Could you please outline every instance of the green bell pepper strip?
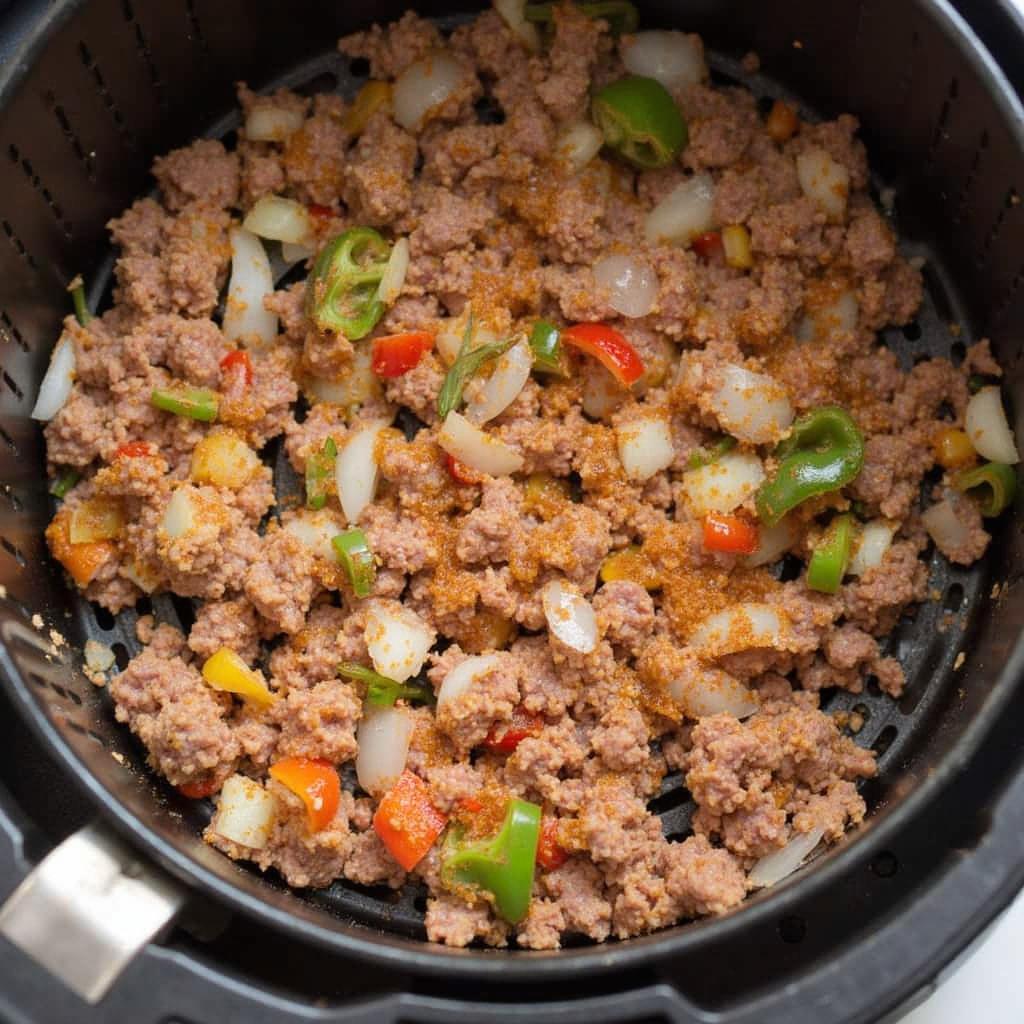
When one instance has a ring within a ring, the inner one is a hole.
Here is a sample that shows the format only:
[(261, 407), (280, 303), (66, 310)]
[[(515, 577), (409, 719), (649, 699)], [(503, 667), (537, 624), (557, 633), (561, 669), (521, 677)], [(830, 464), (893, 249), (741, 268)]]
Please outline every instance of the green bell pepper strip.
[(72, 469), (65, 469), (55, 481), (50, 489), (50, 494), (59, 499), (63, 499), (74, 486), (78, 483), (81, 478), (81, 474), (76, 470)]
[(341, 333), (347, 340), (358, 340), (367, 336), (383, 315), (385, 307), (378, 296), (378, 288), (390, 256), (390, 246), (378, 232), (370, 228), (358, 227), (347, 230), (330, 241), (321, 252), (307, 281), (306, 310), (319, 329)]
[(345, 570), (356, 597), (363, 598), (370, 595), (376, 574), (374, 557), (364, 532), (357, 528), (353, 528), (332, 538), (332, 544), (339, 562)]
[(203, 388), (191, 388), (179, 387), (166, 389), (154, 389), (151, 394), (151, 404), (158, 409), (203, 422), (213, 422), (217, 417), (219, 405), (219, 398), (216, 392)]
[(70, 289), (75, 315), (80, 325), (84, 327), (88, 325), (93, 317), (88, 308), (85, 295), (84, 286), (81, 276), (77, 276), (73, 282)]
[(369, 668), (350, 662), (343, 662), (338, 667), (339, 674), (346, 678), (365, 683), (367, 687), (366, 698), (369, 704), (379, 707), (392, 707), (397, 699), (403, 699), (411, 703), (436, 703), (436, 698), (433, 690), (427, 683), (415, 682), (403, 684), (382, 675)]
[(439, 415), (442, 421), (461, 404), (463, 391), (466, 383), (479, 369), (485, 363), (500, 356), (511, 347), (514, 339), (509, 338), (502, 341), (471, 348), (474, 325), (474, 317), (470, 313), (457, 357), (447, 373), (439, 393), (437, 405)]
[(975, 394), (983, 388), (987, 386), (991, 386), (995, 381), (992, 377), (982, 374), (975, 373), (970, 375), (968, 379), (968, 388), (971, 394)]
[(724, 455), (736, 447), (737, 442), (735, 437), (726, 435), (709, 447), (701, 447), (691, 453), (687, 462), (687, 468), (691, 470), (698, 469), (716, 462)]
[(1004, 463), (991, 462), (972, 468), (961, 471), (953, 479), (954, 488), (964, 493), (980, 488), (987, 489), (980, 503), (980, 510), (983, 516), (989, 518), (997, 516), (1012, 503), (1017, 487), (1016, 475), (1012, 467)]
[(464, 841), (462, 829), (457, 826), (449, 830), (442, 852), (442, 881), (450, 887), (465, 885), (481, 887), (493, 895), (497, 912), (507, 921), (513, 924), (523, 920), (529, 909), (540, 831), (542, 810), (540, 806), (520, 799), (514, 799), (509, 802), (502, 827), (494, 837), (478, 841)]
[(832, 520), (821, 542), (816, 546), (808, 566), (807, 575), (807, 584), (809, 588), (824, 593), (833, 594), (837, 592), (844, 576), (850, 560), (853, 531), (853, 515), (843, 513)]
[(662, 84), (654, 79), (638, 76), (629, 76), (604, 87), (594, 97), (592, 104), (592, 118), (603, 134), (605, 145), (641, 169), (656, 169), (670, 165), (686, 145), (688, 140), (687, 126), (673, 98)]
[(849, 414), (838, 406), (825, 406), (813, 410), (800, 417), (792, 426), (790, 436), (775, 450), (779, 465), (774, 477), (763, 484), (758, 491), (755, 500), (759, 517), (767, 526), (774, 526), (788, 512), (811, 497), (840, 489), (855, 478), (863, 466), (864, 450), (863, 437)]
[(534, 369), (542, 372), (565, 376), (566, 370), (560, 338), (560, 332), (556, 326), (547, 320), (538, 320), (530, 335), (529, 342), (532, 352)]
[(308, 456), (306, 461), (305, 478), (308, 508), (316, 510), (324, 508), (327, 498), (328, 483), (333, 474), (338, 449), (332, 437), (328, 437), (321, 450)]
[[(577, 9), (587, 17), (606, 20), (613, 35), (619, 35), (636, 32), (639, 24), (639, 15), (636, 6), (628, 0), (592, 0), (576, 4)], [(523, 14), (526, 20), (533, 23), (549, 24), (553, 22), (553, 3), (534, 3), (525, 5)]]

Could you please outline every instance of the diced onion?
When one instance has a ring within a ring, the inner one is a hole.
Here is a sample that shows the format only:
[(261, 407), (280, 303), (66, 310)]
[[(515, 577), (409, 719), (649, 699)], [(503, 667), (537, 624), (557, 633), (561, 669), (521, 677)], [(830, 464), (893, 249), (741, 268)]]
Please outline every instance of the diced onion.
[(497, 417), (516, 399), (529, 379), (533, 365), (532, 351), (527, 340), (523, 337), (497, 360), (492, 374), (471, 399), (464, 415), (471, 423), (479, 425)]
[(105, 672), (113, 666), (116, 660), (114, 652), (110, 646), (90, 639), (85, 642), (84, 649), (84, 658), (86, 666), (93, 672)]
[(364, 639), (375, 669), (379, 673), (398, 682), (403, 682), (420, 671), (434, 642), (435, 632), (412, 610), (401, 606), (391, 607), (377, 604), (369, 611), (364, 631)]
[(276, 815), (277, 807), (276, 798), (259, 783), (243, 775), (236, 774), (229, 777), (222, 786), (216, 811), (210, 824), (211, 831), (223, 838), (249, 849), (261, 849), (266, 846)]
[(385, 270), (378, 287), (378, 297), (385, 305), (390, 306), (395, 302), (403, 288), (409, 264), (409, 244), (407, 238), (403, 237), (396, 241), (392, 248)]
[(257, 339), (264, 345), (270, 345), (277, 337), (278, 317), (263, 307), (263, 299), (274, 291), (273, 277), (268, 256), (260, 240), (253, 233), (241, 228), (233, 228), (230, 232), (232, 251), (232, 267), (223, 320), (223, 332), (228, 342), (244, 338)]
[(324, 561), (335, 562), (336, 556), (332, 543), (333, 538), (344, 531), (345, 526), (330, 509), (313, 510), (301, 509), (283, 524), (283, 529), (297, 538), (313, 554)]
[(76, 505), (71, 514), (69, 525), (69, 539), (72, 544), (87, 543), (117, 538), (121, 533), (124, 526), (124, 513), (119, 500), (101, 497), (94, 497), (85, 500)]
[(682, 482), (683, 491), (694, 513), (699, 516), (712, 512), (728, 513), (734, 510), (753, 494), (766, 478), (760, 459), (751, 453), (733, 451), (722, 455), (717, 461), (685, 473)]
[(627, 476), (632, 480), (640, 482), (648, 480), (658, 472), (670, 466), (675, 458), (670, 426), (665, 418), (652, 416), (630, 421), (619, 426), (616, 430), (618, 452)]
[(41, 421), (47, 421), (53, 418), (65, 404), (72, 390), (76, 368), (76, 358), (73, 340), (68, 334), (62, 334), (51, 355), (49, 365), (42, 381), (36, 402), (31, 413), (32, 418)]
[(120, 567), (120, 573), (146, 594), (153, 593), (161, 581), (160, 576), (151, 568), (137, 561), (133, 561)]
[(424, 123), (431, 111), (443, 104), (455, 92), (463, 77), (463, 69), (450, 53), (442, 52), (432, 54), (409, 66), (395, 81), (393, 89), (393, 106), (395, 122), (408, 131), (417, 131)]
[(284, 262), (290, 267), (296, 263), (308, 260), (314, 253), (314, 247), (310, 244), (283, 242), (281, 244), (281, 256)]
[(248, 114), (245, 124), (245, 135), (249, 141), (272, 142), (283, 142), (303, 126), (306, 117), (301, 110), (281, 108), (257, 104)]
[(971, 397), (966, 408), (965, 429), (973, 446), (982, 457), (991, 461), (1014, 465), (1020, 460), (1013, 433), (1009, 425), (1003, 406), (999, 387), (992, 386), (981, 389)]
[(309, 213), (305, 206), (293, 200), (277, 196), (264, 196), (257, 201), (243, 221), (243, 228), (255, 235), (262, 238), (295, 244), (308, 243), (313, 234), (313, 227)]
[(749, 567), (756, 567), (774, 562), (784, 554), (793, 544), (797, 535), (797, 529), (793, 520), (789, 517), (785, 517), (773, 526), (760, 525), (758, 532), (758, 546), (754, 553), (743, 558), (743, 564)]
[(648, 213), (644, 223), (645, 240), (652, 245), (664, 242), (686, 245), (695, 237), (711, 229), (713, 225), (714, 183), (709, 174), (700, 173), (678, 185)]
[(494, 476), (509, 475), (522, 469), (524, 463), (522, 457), (513, 449), (496, 437), (489, 436), (455, 411), (449, 413), (437, 437), (437, 442), (442, 449), (471, 469)]
[(725, 609), (709, 617), (695, 630), (690, 639), (690, 643), (705, 655), (718, 656), (751, 649), (783, 647), (787, 631), (779, 612), (775, 607), (762, 602), (744, 602)]
[(847, 569), (847, 575), (859, 576), (868, 570), (881, 564), (891, 545), (896, 527), (882, 520), (874, 520), (864, 525), (855, 541), (855, 547)]
[(633, 74), (656, 79), (670, 91), (680, 87), (698, 83), (707, 78), (708, 72), (704, 58), (703, 47), (698, 36), (675, 31), (651, 30), (624, 37), (620, 45), (620, 51), (625, 68)]
[(177, 539), (189, 533), (195, 528), (198, 513), (195, 497), (195, 490), (189, 485), (182, 485), (175, 490), (167, 504), (161, 524), (163, 532), (172, 539)]
[(845, 166), (839, 163), (825, 150), (816, 148), (805, 151), (796, 157), (796, 166), (799, 183), (804, 194), (815, 202), (826, 214), (831, 221), (840, 221), (844, 217), (849, 193), (849, 173)]
[(758, 710), (759, 702), (756, 694), (731, 675), (719, 669), (708, 668), (686, 674), (670, 682), (669, 689), (674, 700), (680, 704), (685, 714), (692, 719), (722, 713), (730, 714), (739, 719), (746, 718)]
[(794, 412), (785, 390), (775, 379), (767, 375), (753, 372), (734, 364), (727, 364), (722, 371), (722, 383), (710, 400), (711, 407), (724, 430), (741, 440), (756, 444), (765, 444), (779, 440), (792, 423)]
[(261, 465), (258, 455), (243, 439), (228, 431), (215, 430), (202, 438), (193, 449), (190, 466), (190, 478), (196, 483), (210, 483), (220, 487), (239, 488), (250, 479)]
[(824, 834), (824, 828), (819, 826), (806, 833), (796, 835), (782, 848), (760, 859), (754, 866), (748, 876), (748, 881), (755, 887), (769, 887), (784, 879), (798, 869), (809, 855), (819, 844)]
[(525, 0), (493, 0), (494, 8), (505, 22), (510, 30), (531, 53), (537, 53), (540, 48), (540, 36), (537, 27), (526, 20), (524, 14)]
[(639, 318), (647, 315), (655, 305), (658, 293), (658, 276), (647, 263), (632, 256), (620, 253), (613, 253), (600, 259), (593, 267), (594, 282), (608, 292), (608, 306), (628, 318)]
[(462, 695), (470, 686), (474, 680), (487, 673), (500, 662), (499, 656), (493, 653), (469, 657), (450, 670), (443, 681), (437, 695), (437, 712), (441, 710), (444, 705)]
[(554, 580), (545, 585), (541, 592), (543, 609), (551, 633), (568, 647), (582, 654), (590, 653), (596, 647), (598, 634), (596, 616), (592, 606), (572, 585), (564, 581)]
[(357, 735), (358, 749), (355, 766), (358, 781), (361, 788), (372, 795), (377, 795), (386, 791), (401, 774), (405, 767), (414, 726), (414, 721), (405, 708), (397, 707), (368, 708), (358, 727)]
[(625, 390), (608, 370), (595, 360), (588, 359), (581, 364), (582, 386), (582, 406), (585, 413), (595, 419), (604, 419), (622, 405), (629, 396), (629, 392)]
[(568, 166), (575, 174), (588, 165), (600, 151), (604, 143), (603, 134), (592, 122), (581, 120), (572, 123), (563, 131), (555, 147), (556, 158)]
[(946, 552), (963, 548), (970, 540), (970, 530), (967, 524), (961, 520), (952, 501), (947, 498), (933, 505), (922, 514), (922, 522), (930, 536), (941, 551)]
[(855, 329), (859, 312), (859, 306), (855, 293), (851, 291), (842, 291), (835, 300), (808, 312), (798, 324), (795, 331), (795, 338), (802, 343), (817, 341), (828, 341), (837, 333), (849, 333)]
[(375, 448), (380, 432), (388, 425), (386, 421), (377, 420), (369, 423), (349, 436), (335, 459), (335, 472), (337, 491), (342, 509), (349, 523), (356, 523), (364, 510), (375, 498), (378, 476)]
[(346, 407), (363, 404), (374, 398), (380, 397), (382, 390), (380, 379), (372, 370), (372, 342), (355, 342), (351, 365), (346, 370), (343, 376), (335, 380), (310, 376), (303, 381), (303, 392), (315, 403), (320, 402), (340, 405)]

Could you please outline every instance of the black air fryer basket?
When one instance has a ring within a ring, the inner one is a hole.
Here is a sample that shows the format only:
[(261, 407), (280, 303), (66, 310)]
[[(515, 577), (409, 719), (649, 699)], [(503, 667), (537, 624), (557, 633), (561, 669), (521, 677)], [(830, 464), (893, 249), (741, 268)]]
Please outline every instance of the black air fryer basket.
[[(880, 774), (863, 788), (874, 814), (858, 833), (791, 879), (727, 915), (619, 943), (571, 946), (556, 953), (444, 949), (423, 941), (423, 892), (335, 886), (302, 894), (230, 861), (202, 844), (203, 802), (185, 801), (146, 770), (141, 748), (113, 721), (109, 699), (78, 671), (86, 638), (112, 646), (122, 666), (134, 651), (135, 611), (114, 618), (75, 597), (46, 553), (41, 533), (51, 516), (41, 431), (28, 415), (68, 302), (67, 281), (84, 271), (93, 304), (103, 305), (112, 263), (103, 224), (149, 188), (151, 158), (200, 134), (231, 135), (235, 82), (352, 94), (363, 73), (333, 49), (338, 36), (413, 7), (451, 27), (461, 15), (433, 0), (390, 0), (362, 5), (293, 0), (35, 0), (10, 5), (0, 21), (0, 430), (0, 669), (0, 900), (80, 821), (95, 822), (59, 847), (1, 914), (0, 987), (0, 1016), (11, 1020), (173, 1022), (521, 1020), (827, 1024), (883, 1019), (923, 995), (1014, 895), (1024, 878), (1024, 790), (1018, 722), (1024, 720), (1024, 541), (1018, 517), (1005, 517), (984, 563), (970, 572), (933, 561), (933, 600), (899, 623), (889, 647), (907, 670), (908, 692), (896, 703), (876, 692), (833, 695), (830, 710), (858, 707), (867, 721), (857, 740), (878, 752)], [(715, 79), (744, 82), (760, 96), (796, 99), (808, 115), (857, 114), (881, 189), (894, 190), (896, 223), (906, 254), (923, 257), (927, 296), (917, 321), (883, 336), (907, 367), (927, 353), (962, 360), (966, 344), (988, 335), (1006, 372), (1005, 391), (1019, 436), (1024, 435), (1024, 113), (1010, 82), (964, 19), (976, 24), (1007, 69), (1024, 65), (1024, 29), (1005, 0), (953, 8), (944, 0), (654, 0), (641, 6), (644, 24), (697, 30), (708, 42)], [(676, 773), (652, 803), (670, 834), (686, 831), (691, 805)], [(157, 596), (152, 610), (172, 623), (188, 609)], [(750, 49), (761, 56), (762, 72), (745, 75), (739, 60)]]

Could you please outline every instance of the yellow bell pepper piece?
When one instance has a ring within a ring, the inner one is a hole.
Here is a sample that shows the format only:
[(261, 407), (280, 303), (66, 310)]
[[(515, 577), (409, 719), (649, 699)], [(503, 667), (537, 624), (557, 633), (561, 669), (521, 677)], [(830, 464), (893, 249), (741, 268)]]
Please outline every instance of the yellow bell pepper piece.
[(270, 706), (278, 700), (278, 696), (269, 690), (261, 674), (249, 668), (241, 658), (230, 648), (220, 647), (203, 665), (202, 674), (207, 683), (215, 689), (236, 694), (244, 699), (262, 707)]
[(371, 117), (378, 111), (391, 105), (392, 88), (389, 82), (373, 80), (368, 82), (360, 89), (348, 111), (344, 115), (343, 124), (346, 130), (354, 137), (363, 133)]
[(662, 584), (656, 569), (649, 559), (638, 546), (633, 545), (607, 556), (600, 569), (600, 578), (604, 583), (626, 580), (638, 583), (648, 590), (658, 589)]

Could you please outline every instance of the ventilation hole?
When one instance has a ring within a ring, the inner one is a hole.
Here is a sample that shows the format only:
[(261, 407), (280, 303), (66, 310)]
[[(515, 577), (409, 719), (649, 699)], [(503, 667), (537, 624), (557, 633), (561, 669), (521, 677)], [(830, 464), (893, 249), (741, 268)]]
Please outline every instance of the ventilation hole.
[(180, 627), (183, 632), (187, 634), (190, 630), (195, 621), (195, 608), (193, 602), (189, 599), (176, 594), (171, 594), (171, 600), (174, 608), (180, 621)]
[(964, 598), (964, 588), (960, 583), (954, 582), (947, 588), (943, 602), (943, 606), (945, 610), (952, 612), (958, 611), (962, 606)]
[(359, 78), (368, 77), (370, 72), (370, 65), (367, 59), (359, 57), (351, 60), (349, 64), (349, 70), (352, 76)]
[[(44, 96), (48, 106), (56, 118), (65, 137), (71, 146), (79, 162), (83, 165), (90, 181), (96, 181), (95, 166), (92, 156), (83, 145), (78, 135), (73, 128), (64, 108), (56, 99), (55, 95), (48, 91)], [(42, 192), (48, 200), (52, 210), (57, 212), (48, 191), (41, 186), (37, 177), (31, 179), (35, 187)], [(23, 161), (27, 171), (27, 161)]]
[(190, 37), (199, 47), (204, 56), (208, 54), (208, 44), (206, 40), (198, 14), (195, 8), (195, 0), (186, 0), (185, 5), (190, 28)]
[(68, 692), (58, 684), (51, 682), (48, 687), (64, 700), (68, 700)]
[(970, 196), (983, 155), (989, 145), (989, 136), (987, 130), (983, 130), (977, 144), (970, 168), (960, 191), (956, 212), (953, 219), (955, 223), (959, 223), (963, 218), (970, 205)]
[(888, 851), (883, 851), (876, 856), (869, 865), (871, 872), (880, 878), (891, 878), (899, 871), (899, 862), (895, 855)]
[(778, 578), (780, 582), (790, 582), (799, 578), (803, 571), (804, 565), (800, 558), (793, 555), (785, 555), (781, 563), (781, 567)]
[(137, 145), (135, 138), (127, 129), (124, 117), (109, 91), (104, 77), (99, 67), (94, 60), (90, 51), (84, 42), (79, 42), (79, 58), (92, 77), (98, 93), (104, 105), (129, 148), (135, 149)]
[(164, 90), (164, 84), (159, 74), (141, 24), (137, 21), (133, 5), (131, 0), (122, 0), (122, 10), (125, 21), (133, 28), (137, 52), (145, 65), (159, 106), (164, 110), (167, 106), (167, 100)]
[(126, 668), (130, 660), (130, 653), (124, 643), (118, 642), (112, 645), (112, 649), (118, 669), (122, 671)]
[(29, 671), (28, 676), (29, 680), (35, 685), (44, 689), (48, 689), (50, 684), (41, 676), (38, 673)]
[(91, 729), (86, 729), (86, 732), (90, 739), (91, 739), (99, 745), (104, 748), (108, 745), (106, 739), (99, 733)]
[(773, 107), (775, 102), (775, 98), (767, 95), (762, 95), (757, 98), (756, 104), (758, 111), (762, 119), (768, 115)]
[(898, 734), (898, 731), (895, 725), (887, 725), (881, 732), (872, 745), (871, 748), (880, 759), (887, 752)]
[(27, 568), (27, 561), (21, 551), (6, 537), (1, 537), (0, 542), (3, 547), (15, 560), (21, 568)]
[[(1021, 200), (1017, 189), (1011, 186), (1007, 191), (1004, 201), (997, 215), (994, 223), (983, 243), (981, 249), (976, 258), (976, 264), (979, 269), (983, 268), (986, 263), (991, 250), (1002, 229), (1005, 220), (1009, 211), (1020, 205)], [(1011, 290), (1015, 291), (1018, 286), (1016, 278)]]
[(0, 312), (0, 331), (3, 335), (4, 341), (12, 340), (26, 353), (30, 351), (30, 347), (23, 337), (6, 312)]
[(663, 793), (649, 801), (647, 807), (652, 814), (659, 815), (666, 813), (681, 806), (690, 800), (690, 792), (684, 787), (680, 785)]
[(150, 597), (145, 595), (136, 602), (136, 611), (139, 616), (142, 616), (152, 614), (153, 609)]
[(66, 698), (78, 706), (81, 706), (83, 702), (79, 694), (73, 690), (69, 689), (66, 689), (64, 694)]
[(790, 944), (800, 944), (806, 936), (806, 923), (802, 917), (795, 915), (787, 915), (778, 922), (778, 933), (783, 942)]
[(902, 333), (907, 340), (916, 341), (920, 339), (922, 334), (922, 330), (918, 322), (914, 320), (903, 326)]
[(16, 457), (19, 453), (19, 449), (14, 441), (4, 428), (0, 427), (0, 437), (6, 444), (11, 451)]
[(936, 411), (936, 418), (945, 422), (953, 422), (956, 418), (956, 411), (952, 405), (946, 401), (941, 402)]
[(966, 357), (966, 345), (962, 342), (958, 341), (953, 343), (950, 350), (950, 359), (954, 366), (960, 366)]
[(6, 371), (2, 371), (2, 379), (6, 385), (20, 400), (24, 398), (24, 394), (22, 390), (15, 380)]
[(415, 897), (413, 901), (413, 906), (416, 911), (421, 914), (425, 914), (427, 909), (428, 899), (427, 894), (420, 894)]
[(501, 106), (491, 97), (485, 96), (474, 103), (474, 110), (481, 124), (498, 125), (505, 123), (505, 114)]
[(116, 621), (112, 613), (107, 609), (95, 604), (92, 605), (95, 620), (98, 627), (105, 631), (110, 631), (115, 627)]
[(22, 511), (24, 506), (22, 502), (14, 492), (10, 489), (9, 485), (2, 485), (3, 489), (2, 491), (13, 511), (18, 512)]
[(34, 271), (38, 269), (36, 262), (14, 230), (10, 223), (6, 219), (1, 222), (4, 231), (15, 250), (18, 254), (29, 266)]

